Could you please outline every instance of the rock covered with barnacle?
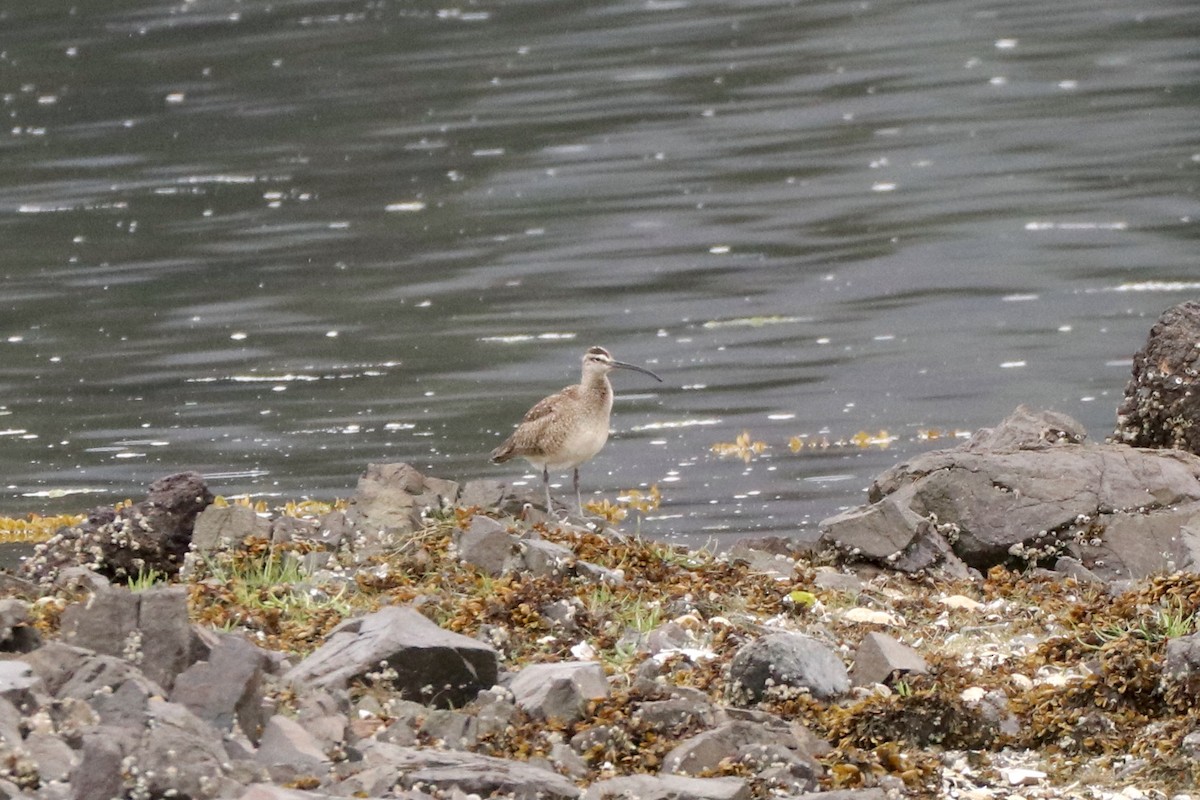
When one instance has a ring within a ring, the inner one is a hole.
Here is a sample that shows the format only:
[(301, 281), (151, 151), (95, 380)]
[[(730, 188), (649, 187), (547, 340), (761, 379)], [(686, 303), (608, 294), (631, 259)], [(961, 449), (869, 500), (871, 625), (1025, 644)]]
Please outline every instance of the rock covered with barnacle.
[(189, 547), (197, 515), (215, 499), (203, 477), (194, 471), (165, 476), (151, 484), (145, 501), (120, 507), (99, 507), (91, 511), (83, 523), (61, 529), (46, 543), (38, 546), (33, 557), (22, 566), (22, 573), (41, 582), (51, 582), (64, 567), (81, 566), (112, 580), (123, 583), (142, 574), (156, 573), (173, 577), (179, 570)]
[(1117, 426), (1112, 439), (1138, 447), (1173, 448), (1200, 455), (1200, 302), (1188, 301), (1166, 310), (1151, 329), (1145, 344), (1133, 357), (1132, 373), (1117, 411)]

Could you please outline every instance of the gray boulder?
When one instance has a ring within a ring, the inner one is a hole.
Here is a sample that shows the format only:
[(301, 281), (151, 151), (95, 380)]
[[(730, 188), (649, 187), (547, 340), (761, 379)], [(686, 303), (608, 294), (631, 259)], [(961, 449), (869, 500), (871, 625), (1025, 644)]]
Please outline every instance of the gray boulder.
[(513, 678), (510, 687), (517, 706), (535, 718), (571, 723), (582, 719), (589, 701), (607, 697), (609, 693), (607, 678), (602, 666), (596, 662), (587, 661), (583, 662), (560, 662), (528, 665)]
[(263, 703), (262, 680), (270, 662), (266, 653), (241, 637), (228, 634), (219, 637), (208, 653), (207, 658), (192, 665), (175, 679), (170, 699), (181, 704), (198, 717), (224, 732), (230, 732), (236, 720), (243, 733), (253, 742), (257, 742), (266, 721)]
[(419, 732), (425, 739), (438, 746), (458, 750), (467, 750), (476, 744), (478, 738), (479, 724), (476, 715), (448, 709), (433, 709), (428, 711), (420, 725)]
[(747, 782), (740, 778), (729, 777), (713, 778), (698, 778), (680, 775), (651, 775), (637, 774), (597, 781), (589, 786), (583, 800), (748, 800), (752, 795)]
[(0, 698), (2, 698), (24, 713), (30, 713), (36, 706), (35, 690), (42, 690), (42, 681), (28, 662), (16, 660), (0, 660)]
[(454, 540), (460, 560), (477, 568), (486, 575), (497, 576), (512, 568), (517, 552), (517, 539), (507, 531), (504, 525), (493, 519), (480, 515), (475, 515), (465, 530), (456, 531)]
[(343, 687), (351, 680), (359, 679), (390, 684), (406, 698), (441, 706), (461, 706), (473, 699), (478, 691), (495, 685), (498, 672), (498, 654), (490, 646), (456, 633), (443, 630), (413, 609), (391, 606), (368, 615), (346, 620), (331, 631), (323, 645), (284, 675), (285, 683), (322, 687)]
[(6, 699), (0, 698), (0, 746), (11, 748), (19, 745), (22, 740), (21, 725), (25, 716), (18, 710), (16, 706)]
[(882, 788), (862, 788), (860, 789), (846, 789), (807, 793), (792, 796), (789, 800), (888, 800), (891, 796), (888, 791)]
[(1117, 410), (1117, 426), (1112, 439), (1135, 447), (1172, 448), (1200, 455), (1200, 349), (1195, 344), (1200, 341), (1200, 302), (1188, 301), (1166, 310), (1151, 329), (1145, 344), (1133, 357), (1132, 375), (1124, 390), (1124, 397)]
[(1189, 635), (1173, 638), (1167, 642), (1163, 676), (1165, 683), (1177, 693), (1181, 693), (1191, 704), (1200, 699), (1200, 634)]
[(711, 727), (715, 721), (715, 710), (711, 704), (690, 698), (678, 697), (661, 700), (645, 701), (639, 704), (633, 713), (634, 719), (647, 727), (665, 736), (670, 736), (692, 729)]
[(1066, 554), (1105, 579), (1139, 577), (1165, 569), (1186, 569), (1200, 562), (1200, 458), (1184, 453), (1085, 443), (1082, 428), (1067, 416), (1020, 407), (996, 429), (982, 431), (960, 448), (923, 454), (880, 475), (869, 490), (870, 505), (822, 521), (822, 541), (848, 556), (913, 572), (957, 559), (981, 571), (999, 564), (1051, 563)]
[(37, 631), (30, 623), (28, 602), (14, 598), (0, 599), (0, 651), (13, 652), (27, 652), (41, 645), (41, 638)]
[(363, 749), (363, 770), (377, 769), (404, 789), (423, 787), (447, 792), (455, 789), (483, 797), (502, 796), (525, 800), (572, 800), (580, 796), (581, 791), (566, 777), (526, 762), (510, 760), (460, 751), (414, 748), (376, 742)]
[(230, 548), (241, 544), (247, 538), (268, 538), (271, 534), (271, 523), (248, 506), (240, 505), (232, 505), (223, 507), (209, 506), (196, 518), (192, 540), (192, 548), (201, 553)]
[(169, 690), (176, 676), (191, 663), (192, 633), (187, 614), (187, 588), (180, 586), (157, 586), (141, 593), (132, 593), (123, 588), (112, 588), (98, 591), (87, 601), (71, 605), (63, 612), (61, 628), (62, 641), (103, 654), (122, 657), (137, 665), (148, 678)]
[(500, 481), (489, 479), (467, 481), (462, 487), (457, 503), (460, 508), (475, 508), (485, 511), (495, 511), (514, 516), (521, 515), (527, 505), (539, 506), (541, 494), (539, 490), (527, 486), (515, 487)]
[(127, 766), (134, 776), (145, 788), (149, 797), (166, 797), (214, 798), (239, 794), (241, 787), (226, 774), (228, 761), (221, 734), (179, 704), (153, 698), (148, 702), (146, 730)]
[(321, 775), (328, 769), (330, 760), (318, 740), (307, 731), (305, 727), (295, 720), (282, 715), (271, 716), (264, 729), (255, 759), (265, 767), (286, 770), (281, 773), (273, 770), (273, 777), (289, 780), (299, 775)]
[(271, 784), (260, 783), (248, 786), (243, 793), (238, 796), (236, 800), (323, 800), (334, 796), (316, 792), (287, 788)]
[(78, 760), (73, 769), (69, 780), (71, 800), (110, 800), (124, 795), (123, 761), (126, 753), (119, 740), (98, 728), (83, 735)]
[(425, 476), (406, 462), (405, 463), (371, 464), (360, 478), (348, 512), (355, 524), (365, 530), (378, 531), (411, 532), (421, 525), (421, 513), (428, 508), (436, 509), (456, 503), (460, 486), (455, 482)]
[(919, 653), (890, 636), (877, 632), (867, 633), (859, 645), (850, 674), (853, 684), (859, 686), (888, 682), (895, 676), (911, 673), (928, 674), (928, 665)]
[(850, 686), (847, 670), (839, 657), (827, 646), (810, 637), (792, 633), (781, 632), (766, 635), (747, 644), (738, 651), (730, 665), (730, 677), (736, 699), (753, 703), (765, 697), (769, 692), (806, 691), (821, 700), (833, 699), (846, 693)]
[(695, 775), (717, 769), (724, 763), (740, 763), (758, 776), (772, 779), (784, 785), (789, 792), (805, 791), (817, 788), (822, 769), (791, 728), (752, 721), (733, 720), (685, 739), (669, 752), (663, 760), (662, 772)]
[(37, 765), (39, 780), (43, 783), (52, 781), (63, 782), (69, 780), (73, 769), (80, 760), (79, 755), (61, 737), (49, 732), (32, 731), (25, 739), (23, 745), (29, 756)]

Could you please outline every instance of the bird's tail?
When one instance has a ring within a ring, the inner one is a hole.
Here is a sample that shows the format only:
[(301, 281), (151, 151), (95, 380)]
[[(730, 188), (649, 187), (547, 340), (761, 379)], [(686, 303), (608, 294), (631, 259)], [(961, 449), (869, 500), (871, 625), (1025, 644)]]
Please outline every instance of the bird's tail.
[(492, 463), (502, 463), (510, 460), (513, 456), (511, 444), (509, 442), (505, 442), (491, 452), (490, 459)]

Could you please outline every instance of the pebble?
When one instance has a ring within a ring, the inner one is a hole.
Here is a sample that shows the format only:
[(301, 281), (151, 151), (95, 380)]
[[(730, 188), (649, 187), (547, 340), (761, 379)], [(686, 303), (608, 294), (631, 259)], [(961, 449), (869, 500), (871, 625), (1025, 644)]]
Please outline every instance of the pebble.
[(892, 627), (905, 627), (906, 623), (902, 618), (888, 612), (860, 607), (856, 607), (846, 611), (842, 618), (848, 622), (877, 624)]
[(973, 599), (963, 595), (956, 594), (944, 597), (940, 599), (941, 603), (949, 608), (976, 611), (983, 608), (983, 604)]
[(1047, 777), (1046, 773), (1042, 771), (1018, 767), (1006, 767), (999, 770), (1000, 776), (1012, 786), (1031, 786), (1036, 785)]
[(982, 700), (986, 694), (986, 690), (981, 687), (969, 687), (961, 692), (960, 696), (962, 700), (968, 703), (976, 703)]

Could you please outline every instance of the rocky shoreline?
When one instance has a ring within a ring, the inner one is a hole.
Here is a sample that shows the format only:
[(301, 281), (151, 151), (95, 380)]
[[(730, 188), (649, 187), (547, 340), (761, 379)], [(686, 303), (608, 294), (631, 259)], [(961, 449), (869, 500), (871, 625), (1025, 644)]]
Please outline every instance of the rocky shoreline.
[[(16, 574), (0, 573), (0, 797), (51, 800), (418, 798), (476, 797), (707, 800), (943, 798), (1085, 798), (1100, 800), (1194, 797), (1200, 769), (1200, 458), (1188, 452), (1089, 442), (1070, 417), (1023, 408), (958, 448), (920, 456), (876, 478), (866, 506), (827, 520), (815, 546), (778, 539), (740, 541), (728, 553), (694, 552), (624, 534), (603, 521), (550, 514), (538, 497), (496, 481), (457, 482), (426, 476), (405, 464), (371, 465), (349, 502), (267, 509), (220, 501), (197, 473), (159, 479), (142, 502), (98, 509), (52, 536)], [(1179, 421), (1194, 397), (1176, 389), (1194, 384), (1200, 307), (1187, 303), (1139, 354), (1116, 440), (1157, 439), (1184, 448), (1193, 429)]]
[(21, 576), (0, 576), (6, 598), (0, 602), (0, 794), (15, 798), (269, 798), (388, 797), (646, 798), (1181, 797), (1200, 775), (1200, 635), (1195, 632), (1200, 576), (1186, 572), (1107, 578), (1060, 554), (1057, 571), (1025, 562), (1022, 572), (996, 565), (984, 575), (943, 547), (939, 561), (910, 574), (873, 565), (862, 551), (798, 550), (785, 540), (745, 541), (726, 554), (688, 552), (570, 519), (559, 521), (501, 483), (455, 484), (395, 464), (372, 466), (347, 506), (278, 515), (214, 502), (197, 474), (157, 481), (145, 502), (97, 513), (44, 545)]

